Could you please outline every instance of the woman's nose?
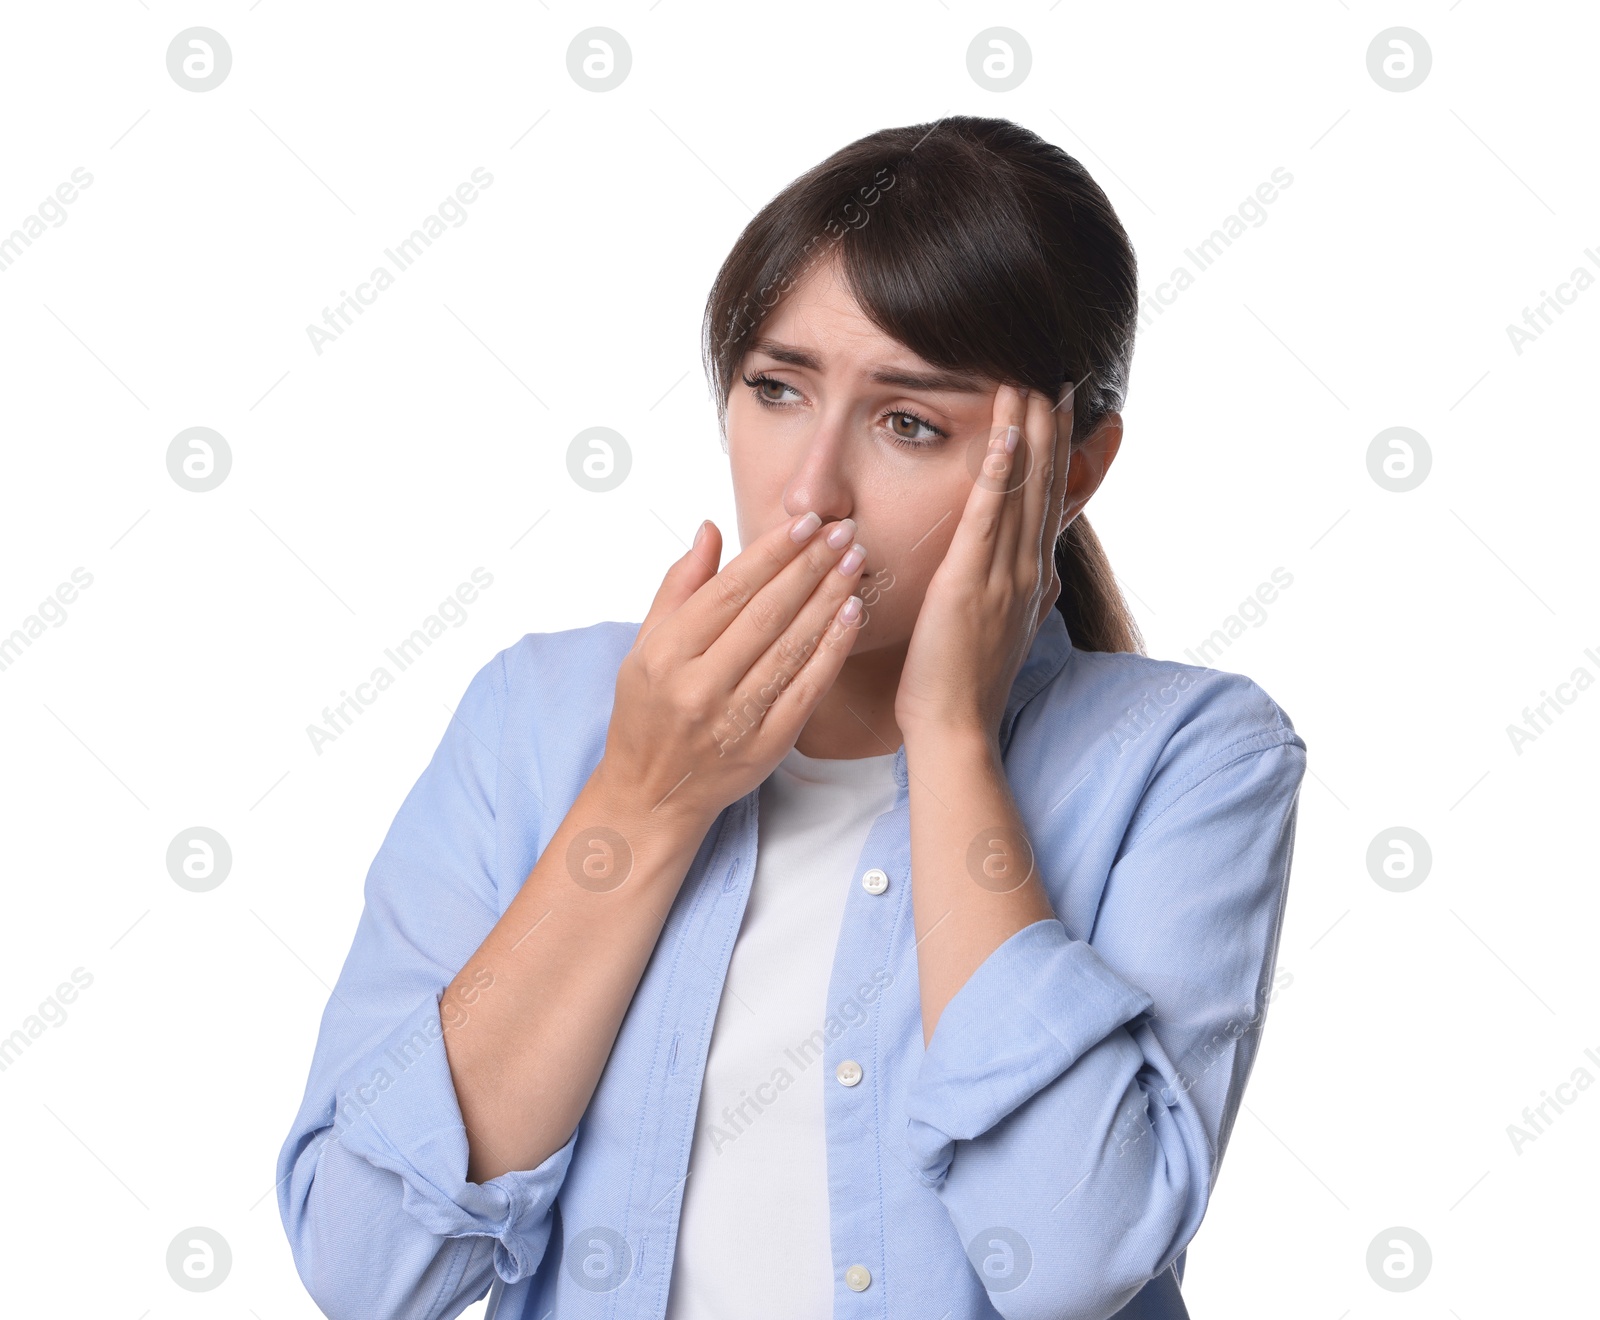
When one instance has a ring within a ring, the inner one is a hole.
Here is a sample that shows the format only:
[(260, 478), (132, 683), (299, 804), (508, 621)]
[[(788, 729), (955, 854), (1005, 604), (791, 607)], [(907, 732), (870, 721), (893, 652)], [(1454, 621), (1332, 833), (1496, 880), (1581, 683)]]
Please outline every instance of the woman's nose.
[(805, 451), (798, 469), (791, 478), (785, 490), (785, 510), (795, 517), (813, 510), (826, 522), (851, 516), (855, 508), (849, 480), (841, 468), (839, 438), (819, 434)]

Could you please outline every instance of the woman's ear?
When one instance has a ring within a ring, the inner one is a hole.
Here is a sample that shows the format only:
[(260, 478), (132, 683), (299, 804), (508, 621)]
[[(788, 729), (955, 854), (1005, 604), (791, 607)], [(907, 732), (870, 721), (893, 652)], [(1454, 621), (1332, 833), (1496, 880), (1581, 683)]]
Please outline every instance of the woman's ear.
[(1061, 525), (1063, 529), (1078, 515), (1098, 489), (1118, 452), (1123, 434), (1123, 422), (1120, 413), (1112, 412), (1103, 416), (1085, 439), (1071, 447)]

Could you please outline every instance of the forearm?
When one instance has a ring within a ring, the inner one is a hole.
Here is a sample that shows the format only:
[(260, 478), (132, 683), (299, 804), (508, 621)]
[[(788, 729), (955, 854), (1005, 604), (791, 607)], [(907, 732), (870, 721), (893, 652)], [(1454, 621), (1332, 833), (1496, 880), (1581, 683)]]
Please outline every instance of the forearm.
[(1043, 885), (1006, 777), (996, 741), (980, 732), (943, 728), (905, 732), (909, 786), (914, 915), (925, 1046), (930, 1041), (944, 1008), (988, 956), (1014, 933), (1033, 923), (1056, 915)]
[[(446, 990), (439, 1005), (448, 1061), (469, 1144), (468, 1180), (481, 1183), (512, 1169), (533, 1169), (567, 1142), (592, 1095), (676, 893), (712, 821), (638, 801), (628, 787), (610, 781), (603, 761), (579, 795), (510, 906)], [(625, 848), (608, 848), (603, 830), (625, 843)]]

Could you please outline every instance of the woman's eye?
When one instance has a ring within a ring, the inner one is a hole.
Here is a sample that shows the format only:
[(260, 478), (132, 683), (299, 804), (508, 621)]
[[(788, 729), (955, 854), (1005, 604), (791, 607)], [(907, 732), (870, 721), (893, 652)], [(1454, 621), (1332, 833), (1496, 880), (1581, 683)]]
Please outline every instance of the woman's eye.
[(885, 415), (891, 441), (898, 446), (907, 449), (926, 449), (931, 448), (947, 438), (947, 432), (913, 413), (897, 411)]
[(937, 438), (939, 433), (927, 423), (912, 414), (901, 412), (889, 414), (889, 425), (896, 438), (903, 441), (914, 442), (930, 441)]
[[(753, 378), (745, 378), (745, 382), (751, 389), (758, 401), (767, 404), (776, 404), (782, 402), (783, 391), (794, 388), (785, 383), (764, 375), (758, 375)], [(765, 393), (769, 386), (777, 391), (776, 395)]]
[[(928, 448), (946, 438), (948, 433), (914, 413), (903, 410), (893, 410), (882, 415), (880, 421), (888, 426), (890, 439), (896, 445), (910, 449)], [(753, 376), (744, 376), (743, 381), (759, 404), (771, 408), (785, 406), (790, 402), (784, 396), (786, 391), (799, 395), (797, 388), (775, 378), (759, 373)]]

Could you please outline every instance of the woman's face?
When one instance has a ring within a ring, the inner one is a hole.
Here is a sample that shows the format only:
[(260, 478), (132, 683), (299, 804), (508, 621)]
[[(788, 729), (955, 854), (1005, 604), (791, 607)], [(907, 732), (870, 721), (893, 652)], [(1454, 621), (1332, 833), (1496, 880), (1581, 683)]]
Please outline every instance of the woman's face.
[(741, 546), (810, 510), (827, 521), (851, 517), (867, 556), (857, 592), (867, 603), (867, 620), (851, 654), (906, 644), (910, 637), (929, 582), (952, 540), (987, 444), (998, 382), (938, 370), (870, 323), (842, 283), (833, 263), (827, 261), (793, 286), (764, 324), (740, 366), (727, 406), (728, 444)]

